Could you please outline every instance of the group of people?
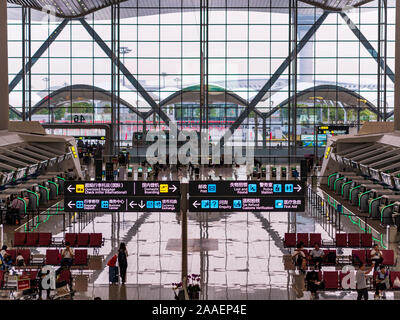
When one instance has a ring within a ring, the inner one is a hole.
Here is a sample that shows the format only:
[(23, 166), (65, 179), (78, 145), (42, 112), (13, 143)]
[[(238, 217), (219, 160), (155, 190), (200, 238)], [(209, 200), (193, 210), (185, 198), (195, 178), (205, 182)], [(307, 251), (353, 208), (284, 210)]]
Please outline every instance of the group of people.
[(17, 254), (15, 260), (15, 265), (12, 258), (12, 257), (7, 251), (8, 247), (5, 245), (3, 245), (0, 252), (0, 270), (9, 270), (13, 265), (17, 266), (22, 267), (26, 266), (24, 258), (21, 252), (17, 252)]
[[(61, 266), (55, 271), (56, 279), (56, 288), (68, 285), (72, 293), (72, 275), (70, 269), (73, 263), (74, 253), (73, 249), (70, 247), (70, 243), (66, 242), (65, 247), (61, 252)], [(14, 262), (11, 254), (7, 253), (8, 247), (7, 245), (3, 245), (0, 251), (0, 270), (5, 271), (12, 271), (14, 266), (21, 267), (26, 267), (26, 263), (24, 258), (22, 254), (18, 250)], [(36, 279), (30, 280), (33, 282), (37, 281), (37, 285), (39, 293), (39, 299), (41, 299), (43, 290), (47, 291), (46, 292), (46, 298), (50, 299), (50, 289), (44, 289), (42, 281), (45, 277), (51, 271), (47, 270), (45, 272), (43, 268), (40, 268)], [(68, 275), (63, 277), (64, 281), (57, 281), (63, 273)]]
[(80, 159), (83, 159), (83, 163), (86, 165), (90, 164), (91, 159), (102, 159), (103, 154), (103, 150), (104, 148), (102, 144), (98, 142), (89, 144), (88, 142), (83, 142), (82, 140), (78, 140), (77, 144), (78, 150), (78, 154)]
[[(390, 287), (389, 280), (389, 273), (386, 267), (382, 264), (383, 260), (383, 255), (377, 244), (375, 244), (370, 252), (371, 265), (368, 269), (364, 262), (358, 262), (358, 269), (356, 273), (356, 280), (357, 300), (368, 299), (368, 292), (367, 279), (371, 271), (377, 272), (375, 280), (375, 299), (385, 298), (385, 290)], [(307, 283), (307, 287), (311, 294), (311, 299), (318, 299), (317, 291), (326, 289), (324, 281), (320, 279), (318, 271), (321, 270), (322, 264), (325, 259), (325, 253), (320, 247), (319, 243), (314, 243), (314, 249), (310, 251), (309, 256), (306, 256), (304, 250), (304, 245), (301, 241), (291, 255), (295, 265), (303, 275), (306, 274), (305, 281)], [(335, 263), (336, 259), (335, 254), (328, 253), (326, 260), (330, 263)], [(311, 270), (306, 273), (307, 267), (307, 261), (312, 262), (311, 266)]]
[(111, 283), (114, 283), (118, 282), (118, 269), (119, 271), (119, 275), (121, 279), (122, 284), (126, 284), (126, 278), (128, 263), (128, 252), (125, 243), (120, 243), (120, 246), (118, 252), (108, 261), (107, 265), (109, 266), (110, 280)]

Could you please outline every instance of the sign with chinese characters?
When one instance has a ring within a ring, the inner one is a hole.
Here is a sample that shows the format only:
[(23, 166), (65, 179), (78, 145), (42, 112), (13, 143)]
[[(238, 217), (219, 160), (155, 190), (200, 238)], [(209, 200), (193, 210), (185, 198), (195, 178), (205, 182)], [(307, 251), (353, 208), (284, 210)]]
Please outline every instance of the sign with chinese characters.
[(71, 198), (65, 201), (65, 211), (80, 212), (177, 212), (180, 208), (180, 197), (158, 197), (160, 198), (152, 197), (130, 197), (114, 198), (96, 197), (98, 198), (79, 199), (81, 198), (71, 199)]
[(155, 196), (180, 196), (180, 181), (164, 181), (160, 182), (152, 181), (148, 182), (144, 181), (67, 181), (64, 185), (64, 194), (68, 196), (139, 196), (144, 195)]
[(151, 212), (176, 212), (180, 210), (180, 185), (179, 181), (116, 181), (66, 181), (64, 185), (64, 207), (66, 212)]
[(338, 135), (349, 134), (349, 126), (345, 125), (330, 125), (328, 126), (318, 126), (317, 130), (318, 134), (323, 134)]
[(189, 211), (196, 212), (229, 212), (252, 211), (279, 212), (303, 212), (305, 209), (305, 187), (302, 181), (279, 180), (277, 181), (193, 181), (189, 182)]
[(293, 180), (295, 181), (284, 180), (280, 181), (189, 181), (189, 192), (190, 196), (201, 196), (205, 195), (210, 196), (280, 196), (282, 195), (287, 196), (305, 196), (305, 189), (304, 185), (301, 181)]
[(189, 210), (193, 212), (227, 212), (250, 211), (283, 212), (304, 212), (305, 208), (305, 204), (304, 197), (283, 197), (279, 198), (263, 197), (218, 197), (214, 198), (208, 197), (190, 197)]

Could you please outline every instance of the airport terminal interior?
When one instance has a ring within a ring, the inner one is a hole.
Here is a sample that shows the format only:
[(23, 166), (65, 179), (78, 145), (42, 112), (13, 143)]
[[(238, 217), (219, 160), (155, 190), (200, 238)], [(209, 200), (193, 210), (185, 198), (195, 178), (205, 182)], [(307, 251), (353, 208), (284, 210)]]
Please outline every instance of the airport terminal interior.
[(0, 300), (346, 300), (400, 300), (400, 82), (395, 74), (400, 74), (400, 2), (386, 0), (0, 0), (0, 258)]

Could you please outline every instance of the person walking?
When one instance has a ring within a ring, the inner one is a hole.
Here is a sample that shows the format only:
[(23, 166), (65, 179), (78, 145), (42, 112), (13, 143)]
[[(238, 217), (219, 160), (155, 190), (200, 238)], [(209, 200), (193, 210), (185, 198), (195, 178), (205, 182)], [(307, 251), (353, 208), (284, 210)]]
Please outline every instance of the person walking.
[(118, 253), (118, 262), (122, 284), (125, 284), (126, 280), (126, 273), (128, 264), (127, 262), (127, 258), (128, 254), (125, 243), (121, 243), (120, 246)]
[(370, 268), (366, 270), (365, 264), (361, 262), (359, 269), (356, 273), (356, 289), (358, 294), (357, 296), (357, 300), (362, 300), (363, 297), (365, 299), (363, 300), (368, 300), (368, 292), (367, 288), (366, 279), (367, 276), (371, 271), (373, 267), (370, 267)]

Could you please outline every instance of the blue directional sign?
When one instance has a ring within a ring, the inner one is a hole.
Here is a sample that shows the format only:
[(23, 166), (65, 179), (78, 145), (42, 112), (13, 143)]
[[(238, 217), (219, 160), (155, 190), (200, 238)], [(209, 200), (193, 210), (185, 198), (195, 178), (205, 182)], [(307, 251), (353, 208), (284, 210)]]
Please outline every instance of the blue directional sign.
[(295, 180), (291, 181), (292, 180), (264, 181), (225, 181), (189, 181), (189, 196), (201, 196), (205, 195), (216, 196), (253, 196), (257, 195), (262, 196), (305, 196), (305, 186), (303, 182)]
[(159, 209), (162, 207), (162, 202), (160, 201), (154, 201), (154, 208)]
[(269, 212), (304, 212), (305, 208), (305, 201), (304, 197), (284, 197), (277, 199), (273, 197), (262, 197), (258, 196), (252, 197), (243, 197), (239, 199), (235, 199), (234, 197), (218, 197), (218, 199), (214, 199), (211, 197), (206, 198), (193, 196), (189, 198), (189, 211), (194, 212), (241, 212), (245, 211), (250, 212), (258, 211)]
[(201, 203), (201, 208), (204, 209), (209, 209), (210, 207), (210, 200), (202, 200)]
[(275, 200), (275, 207), (276, 209), (280, 209), (284, 208), (284, 201), (282, 200)]
[(84, 201), (76, 201), (76, 208), (79, 209), (83, 209), (84, 207)]
[(285, 184), (285, 192), (288, 193), (292, 193), (294, 191), (293, 184)]
[(240, 200), (233, 200), (233, 208), (236, 209), (241, 209), (242, 207), (242, 201)]
[(149, 210), (150, 209), (154, 208), (154, 201), (148, 201), (146, 202), (146, 206)]
[(207, 188), (209, 194), (210, 193), (216, 193), (216, 184), (209, 184)]
[(211, 200), (210, 203), (210, 208), (214, 209), (218, 209), (219, 208), (218, 204), (218, 200)]
[(108, 209), (109, 206), (109, 202), (107, 201), (101, 201), (101, 208), (104, 209)]

